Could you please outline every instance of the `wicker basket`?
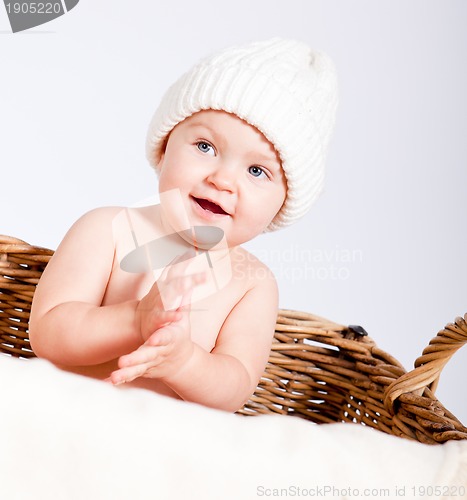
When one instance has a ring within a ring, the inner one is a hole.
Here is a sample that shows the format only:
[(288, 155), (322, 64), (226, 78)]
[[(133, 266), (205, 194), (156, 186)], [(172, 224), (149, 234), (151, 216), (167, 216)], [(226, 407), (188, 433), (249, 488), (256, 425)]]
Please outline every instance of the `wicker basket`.
[[(361, 327), (340, 325), (308, 313), (280, 310), (277, 319), (276, 330), (269, 361), (255, 393), (238, 413), (252, 415), (272, 413), (298, 416), (316, 423), (347, 422), (365, 425), (387, 433), (426, 443), (440, 443), (453, 439), (467, 439), (467, 429), (435, 397), (433, 392), (442, 369), (452, 356), (467, 340), (467, 314), (439, 332), (415, 363), (415, 369), (407, 373), (398, 361), (380, 349)], [(28, 338), (28, 322), (33, 295), (42, 272), (53, 254), (51, 250), (32, 246), (15, 238), (0, 236), (0, 352), (23, 358), (34, 357)]]

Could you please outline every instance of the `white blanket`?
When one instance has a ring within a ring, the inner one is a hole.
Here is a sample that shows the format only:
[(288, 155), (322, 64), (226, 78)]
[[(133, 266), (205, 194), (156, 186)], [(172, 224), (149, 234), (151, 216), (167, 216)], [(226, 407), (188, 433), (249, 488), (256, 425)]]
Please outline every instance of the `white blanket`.
[(0, 498), (7, 500), (80, 500), (197, 499), (208, 500), (304, 497), (329, 498), (465, 498), (467, 485), (467, 442), (450, 442), (444, 445), (428, 446), (393, 437), (358, 425), (348, 424), (316, 425), (297, 418), (280, 416), (242, 417), (167, 398), (139, 389), (124, 389), (63, 372), (43, 360), (23, 361), (0, 356)]

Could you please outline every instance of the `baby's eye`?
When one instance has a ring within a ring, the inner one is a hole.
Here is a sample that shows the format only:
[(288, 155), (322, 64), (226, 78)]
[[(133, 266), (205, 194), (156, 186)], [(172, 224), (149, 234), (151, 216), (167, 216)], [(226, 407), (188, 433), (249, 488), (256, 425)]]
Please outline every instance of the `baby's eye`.
[(203, 153), (213, 156), (215, 156), (215, 151), (212, 145), (204, 141), (200, 141), (196, 143), (197, 148)]
[(261, 167), (255, 166), (250, 166), (248, 169), (249, 173), (255, 177), (258, 178), (262, 177), (267, 178), (267, 174), (265, 172)]

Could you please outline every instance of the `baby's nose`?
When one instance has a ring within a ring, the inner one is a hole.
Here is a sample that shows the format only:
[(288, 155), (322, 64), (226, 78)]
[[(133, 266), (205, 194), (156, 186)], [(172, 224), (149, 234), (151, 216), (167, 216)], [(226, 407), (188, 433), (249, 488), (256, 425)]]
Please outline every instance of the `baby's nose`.
[(215, 186), (218, 190), (233, 191), (236, 185), (238, 174), (234, 168), (225, 166), (218, 168), (209, 174), (208, 181)]

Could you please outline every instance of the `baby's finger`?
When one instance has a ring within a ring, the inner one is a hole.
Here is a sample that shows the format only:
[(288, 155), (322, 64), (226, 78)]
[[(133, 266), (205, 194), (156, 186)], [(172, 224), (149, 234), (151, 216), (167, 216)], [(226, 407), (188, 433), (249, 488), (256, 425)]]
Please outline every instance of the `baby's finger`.
[(177, 255), (165, 266), (161, 274), (159, 279), (166, 280), (170, 270), (178, 263), (181, 256), (182, 255)]
[[(158, 347), (167, 346), (173, 339), (173, 332), (169, 329), (163, 327), (156, 332), (145, 342), (144, 346), (154, 347)], [(180, 319), (181, 319), (182, 315), (181, 311), (177, 311)]]
[(191, 305), (191, 301), (193, 293), (194, 288), (191, 288), (183, 295), (179, 309), (179, 312), (185, 312), (185, 311), (189, 312)]
[(185, 252), (177, 256), (166, 266), (161, 274), (161, 279), (169, 279), (176, 276), (184, 275), (187, 269), (190, 264), (191, 259), (196, 256), (195, 250), (190, 248)]
[(197, 286), (205, 282), (206, 280), (206, 272), (201, 272), (192, 274), (174, 280), (175, 289), (178, 293), (183, 294), (188, 293), (188, 291), (192, 290)]
[(138, 349), (131, 353), (120, 357), (118, 361), (118, 365), (120, 369), (132, 367), (154, 361), (155, 363), (159, 355), (159, 351), (162, 347), (155, 346), (151, 346), (144, 344), (138, 348)]
[(119, 385), (124, 383), (128, 383), (144, 375), (149, 368), (145, 365), (139, 365), (126, 368), (122, 368), (111, 373), (110, 377), (110, 381), (115, 385)]
[(160, 297), (165, 310), (179, 309), (183, 296), (187, 294), (188, 292), (206, 281), (206, 273), (204, 272), (192, 274), (183, 277), (179, 277), (173, 280), (160, 283), (159, 286)]
[(158, 307), (146, 308), (142, 307), (140, 311), (146, 310), (151, 316), (152, 324), (154, 324), (154, 330), (146, 335), (146, 339), (152, 334), (160, 328), (173, 322), (177, 322), (180, 318), (180, 314), (177, 309), (171, 308), (166, 308), (164, 304), (162, 304), (162, 307)]

